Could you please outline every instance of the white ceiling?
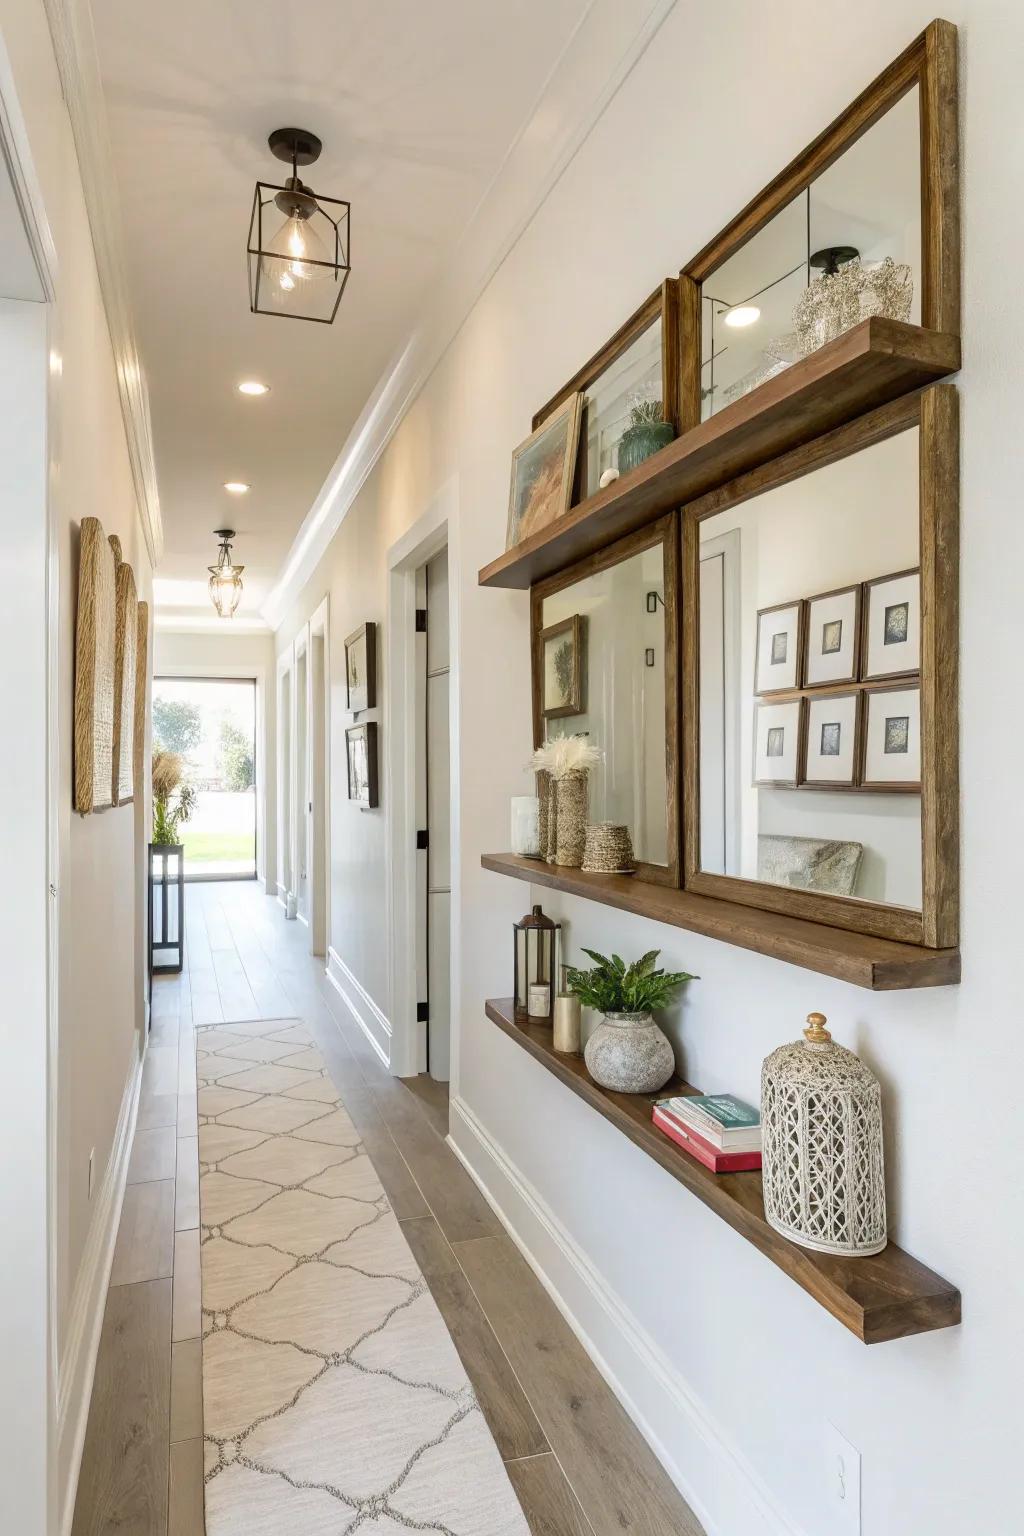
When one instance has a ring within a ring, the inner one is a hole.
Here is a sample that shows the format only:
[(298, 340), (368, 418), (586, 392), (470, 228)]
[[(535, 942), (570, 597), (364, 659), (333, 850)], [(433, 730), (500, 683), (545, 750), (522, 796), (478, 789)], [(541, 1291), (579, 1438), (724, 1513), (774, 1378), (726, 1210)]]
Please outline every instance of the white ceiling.
[[(247, 566), (241, 615), (255, 615), (345, 438), (387, 362), (429, 297), (432, 278), (442, 267), (532, 109), (590, 0), (517, 0), (501, 9), (471, 0), (303, 0), (303, 5), (257, 0), (94, 0), (93, 13), (123, 225), (131, 305), (150, 397), (165, 544), (156, 596), (165, 614), (210, 616), (204, 570), (216, 554), (212, 530), (225, 524), (238, 530), (235, 557)], [(352, 273), (333, 327), (253, 315), (248, 308), (245, 246), (255, 180), (279, 181), (287, 173), (265, 146), (272, 128), (295, 123), (323, 139), (324, 155), (303, 177), (315, 190), (352, 202)], [(262, 379), (271, 394), (248, 400), (235, 390), (242, 378)], [(221, 483), (236, 479), (252, 484), (248, 496), (229, 497)]]

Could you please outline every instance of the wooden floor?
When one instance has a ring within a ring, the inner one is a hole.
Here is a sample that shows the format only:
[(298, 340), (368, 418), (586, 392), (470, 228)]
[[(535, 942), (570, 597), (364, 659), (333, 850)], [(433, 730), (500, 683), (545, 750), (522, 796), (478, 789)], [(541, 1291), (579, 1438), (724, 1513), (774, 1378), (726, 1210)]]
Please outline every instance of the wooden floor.
[(700, 1536), (700, 1526), (448, 1145), (446, 1089), (429, 1078), (392, 1079), (308, 951), (309, 932), (251, 882), (190, 885), (186, 905), (186, 971), (154, 983), (153, 1021), (127, 1189), (112, 1272), (72, 1536), (203, 1536), (198, 1165), (193, 1025), (256, 1018), (300, 1017), (311, 1027), (463, 1360), (534, 1536)]

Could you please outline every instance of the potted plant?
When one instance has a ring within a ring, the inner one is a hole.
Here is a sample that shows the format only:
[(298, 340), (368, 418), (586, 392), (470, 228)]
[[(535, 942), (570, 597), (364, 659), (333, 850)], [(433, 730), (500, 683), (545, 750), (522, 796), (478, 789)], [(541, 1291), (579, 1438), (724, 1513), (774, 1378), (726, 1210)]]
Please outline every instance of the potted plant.
[(662, 401), (637, 397), (630, 407), (630, 420), (619, 441), (617, 457), (619, 470), (624, 473), (632, 469), (673, 440), (675, 433), (673, 423), (664, 420)]
[(674, 1048), (652, 1017), (654, 1011), (665, 1008), (679, 988), (694, 977), (687, 973), (668, 973), (655, 966), (660, 952), (652, 950), (627, 967), (619, 955), (605, 956), (585, 948), (583, 952), (596, 963), (590, 970), (568, 968), (567, 987), (586, 1006), (603, 1013), (603, 1022), (592, 1032), (583, 1055), (590, 1074), (599, 1085), (618, 1091), (633, 1093), (652, 1093), (665, 1085), (675, 1068)]
[(184, 764), (180, 755), (166, 750), (156, 750), (152, 759), (153, 821), (152, 843), (158, 847), (179, 847), (179, 825), (189, 819), (195, 807), (197, 795), (194, 787), (183, 782)]

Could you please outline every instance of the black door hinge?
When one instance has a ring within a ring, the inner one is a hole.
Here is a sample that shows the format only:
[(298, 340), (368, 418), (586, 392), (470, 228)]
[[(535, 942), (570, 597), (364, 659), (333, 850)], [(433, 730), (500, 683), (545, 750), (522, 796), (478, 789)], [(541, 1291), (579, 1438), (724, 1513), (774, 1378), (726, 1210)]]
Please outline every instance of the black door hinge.
[(418, 830), (416, 834), (416, 846), (417, 850), (427, 850), (429, 846), (429, 834), (428, 830)]
[(426, 633), (427, 627), (427, 611), (424, 607), (415, 609), (415, 631), (418, 633)]
[(429, 1022), (429, 1002), (417, 1002), (416, 1020), (419, 1024)]

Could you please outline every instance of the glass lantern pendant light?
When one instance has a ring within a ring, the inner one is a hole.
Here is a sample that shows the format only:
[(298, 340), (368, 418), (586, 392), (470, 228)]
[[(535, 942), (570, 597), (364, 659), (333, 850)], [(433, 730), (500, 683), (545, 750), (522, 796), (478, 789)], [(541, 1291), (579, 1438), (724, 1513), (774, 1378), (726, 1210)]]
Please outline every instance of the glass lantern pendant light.
[(283, 185), (256, 182), (247, 247), (251, 311), (331, 324), (336, 314), (349, 273), (349, 202), (317, 195), (299, 179), (298, 168), (316, 162), (323, 148), (317, 136), (300, 128), (276, 129), (267, 140), (274, 156), (290, 164), (292, 173)]
[(221, 618), (230, 618), (234, 615), (242, 595), (243, 585), (241, 578), (245, 566), (233, 564), (231, 557), (231, 541), (235, 537), (234, 530), (216, 530), (215, 537), (221, 542), (216, 565), (208, 567), (210, 573), (209, 590), (214, 607)]

